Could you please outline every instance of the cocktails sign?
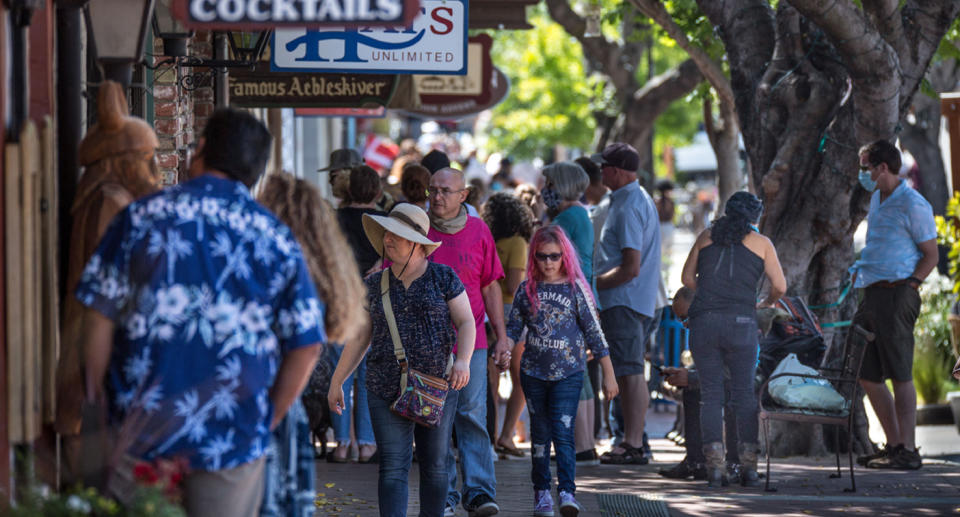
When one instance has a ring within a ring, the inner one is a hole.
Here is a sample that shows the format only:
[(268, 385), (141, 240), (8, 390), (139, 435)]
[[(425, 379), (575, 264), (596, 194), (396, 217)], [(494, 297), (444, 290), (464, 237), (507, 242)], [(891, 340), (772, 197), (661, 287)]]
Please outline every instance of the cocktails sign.
[(270, 29), (278, 27), (374, 26), (393, 26), (409, 24), (418, 13), (419, 0), (175, 0), (171, 8), (175, 15), (191, 28), (232, 30), (237, 29)]
[(271, 55), (273, 71), (296, 71), (452, 75), (467, 74), (467, 8), (465, 0), (423, 0), (419, 15), (406, 27), (384, 28), (362, 27), (358, 28), (300, 29), (277, 29), (273, 35)]

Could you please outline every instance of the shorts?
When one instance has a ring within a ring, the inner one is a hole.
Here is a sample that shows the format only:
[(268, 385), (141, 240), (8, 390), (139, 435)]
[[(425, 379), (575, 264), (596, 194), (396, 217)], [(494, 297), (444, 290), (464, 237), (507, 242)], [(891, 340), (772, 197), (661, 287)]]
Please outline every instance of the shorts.
[(914, 326), (918, 316), (921, 302), (919, 292), (907, 284), (902, 284), (889, 287), (867, 286), (853, 321), (874, 333), (876, 337), (873, 342), (866, 345), (859, 377), (867, 381), (879, 383), (888, 378), (897, 381), (912, 381), (912, 371), (914, 347)]
[(600, 314), (601, 327), (608, 343), (611, 361), (614, 369), (615, 376), (644, 375), (646, 328), (648, 317), (624, 306), (617, 306), (603, 310)]

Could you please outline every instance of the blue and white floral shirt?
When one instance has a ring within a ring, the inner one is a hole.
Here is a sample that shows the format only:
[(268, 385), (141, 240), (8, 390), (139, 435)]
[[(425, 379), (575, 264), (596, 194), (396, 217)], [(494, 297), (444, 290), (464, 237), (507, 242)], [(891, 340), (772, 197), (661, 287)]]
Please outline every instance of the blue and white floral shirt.
[(586, 347), (590, 349), (596, 359), (609, 355), (608, 345), (602, 332), (594, 301), (585, 297), (583, 289), (575, 289), (569, 282), (559, 283), (537, 283), (538, 310), (534, 315), (526, 289), (527, 281), (523, 281), (517, 289), (506, 329), (509, 337), (515, 341), (519, 340), (524, 328), (528, 329), (525, 347), (521, 361), (521, 370), (529, 376), (546, 381), (559, 381), (586, 368)]
[(126, 452), (145, 459), (183, 456), (195, 470), (224, 470), (258, 459), (266, 449), (273, 410), (268, 394), (283, 355), (292, 349), (325, 341), (323, 310), (297, 243), (288, 228), (252, 198), (248, 189), (237, 181), (206, 175), (133, 202), (112, 221), (76, 288), (77, 299), (115, 322), (116, 328), (106, 385), (112, 421), (134, 424), (133, 446)]

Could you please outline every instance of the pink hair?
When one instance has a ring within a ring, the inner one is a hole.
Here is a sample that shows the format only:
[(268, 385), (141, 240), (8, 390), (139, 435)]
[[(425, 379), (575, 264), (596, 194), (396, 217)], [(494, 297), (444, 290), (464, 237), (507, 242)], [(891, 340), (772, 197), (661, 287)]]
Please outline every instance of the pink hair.
[[(548, 243), (558, 244), (562, 251), (562, 269), (566, 272), (567, 278), (575, 292), (577, 288), (577, 282), (581, 282), (582, 286), (587, 286), (586, 280), (582, 272), (576, 251), (562, 228), (556, 224), (543, 227), (536, 231), (531, 240), (527, 266), (527, 283), (525, 289), (531, 305), (531, 314), (536, 314), (538, 307), (537, 286), (539, 282), (543, 280), (543, 276), (539, 269), (535, 255), (541, 245)], [(592, 292), (589, 295), (592, 301)], [(588, 294), (591, 289), (587, 288)]]

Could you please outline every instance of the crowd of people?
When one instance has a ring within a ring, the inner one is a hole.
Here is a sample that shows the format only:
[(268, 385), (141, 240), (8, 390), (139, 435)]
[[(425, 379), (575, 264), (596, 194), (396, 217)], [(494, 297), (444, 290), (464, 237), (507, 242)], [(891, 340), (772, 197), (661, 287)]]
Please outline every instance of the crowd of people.
[[(662, 239), (669, 239), (673, 206), (665, 187), (656, 201), (638, 182), (640, 155), (629, 144), (613, 143), (596, 155), (544, 166), (542, 188), (516, 182), (503, 162), (489, 197), (479, 196), (442, 152), (404, 160), (395, 191), (351, 149), (334, 151), (328, 171), (337, 210), (308, 182), (283, 173), (264, 175), (271, 139), (260, 121), (240, 110), (219, 110), (209, 119), (185, 183), (157, 191), (154, 186), (123, 197), (73, 273), (76, 305), (70, 315), (84, 371), (68, 379), (84, 398), (76, 407), (103, 408), (109, 425), (99, 429), (87, 415), (72, 415), (71, 430), (98, 431), (109, 484), (121, 495), (143, 465), (154, 467), (176, 460), (181, 499), (189, 515), (293, 515), (312, 505), (315, 425), (326, 402), (337, 447), (326, 455), (330, 462), (377, 462), (380, 514), (406, 515), (409, 468), (417, 458), (421, 516), (455, 515), (458, 505), (475, 517), (499, 514), (495, 460), (528, 457), (514, 439), (526, 406), (534, 516), (577, 515), (576, 464), (642, 465), (650, 461), (643, 424), (649, 404), (646, 355), (665, 303), (661, 266)], [(729, 484), (727, 461), (739, 463), (737, 482), (757, 485), (758, 422), (754, 375), (757, 359), (756, 308), (772, 306), (788, 289), (773, 243), (758, 230), (764, 204), (753, 194), (738, 191), (725, 204), (724, 214), (699, 234), (687, 259), (673, 309), (689, 329), (698, 387), (697, 399), (687, 404), (688, 457), (665, 477), (705, 479), (709, 488)], [(876, 142), (861, 150), (861, 185), (872, 193), (866, 249), (854, 267), (857, 285), (867, 288), (855, 320), (879, 335), (865, 355), (862, 384), (886, 432), (888, 447), (863, 461), (875, 468), (920, 468), (913, 437), (912, 330), (920, 300), (915, 291), (937, 261), (930, 205), (898, 179), (899, 153), (890, 143)], [(613, 448), (598, 456), (595, 439), (609, 403), (622, 420)], [(496, 415), (499, 374), (508, 371), (512, 389), (502, 419)], [(665, 369), (667, 382), (691, 387), (694, 376), (685, 369)], [(124, 159), (151, 163), (150, 149), (120, 149)], [(331, 371), (328, 388), (317, 380), (320, 354)], [(298, 401), (308, 381), (326, 387), (307, 390), (313, 400)], [(70, 451), (78, 458), (89, 443), (79, 437)], [(765, 277), (770, 288), (758, 303), (758, 286)], [(70, 460), (78, 475), (86, 477), (82, 459)], [(551, 450), (556, 458), (556, 481), (550, 473)], [(893, 378), (893, 397), (881, 382)]]

